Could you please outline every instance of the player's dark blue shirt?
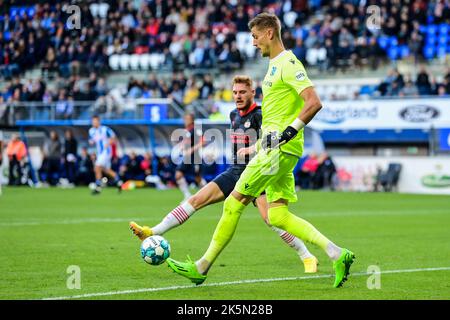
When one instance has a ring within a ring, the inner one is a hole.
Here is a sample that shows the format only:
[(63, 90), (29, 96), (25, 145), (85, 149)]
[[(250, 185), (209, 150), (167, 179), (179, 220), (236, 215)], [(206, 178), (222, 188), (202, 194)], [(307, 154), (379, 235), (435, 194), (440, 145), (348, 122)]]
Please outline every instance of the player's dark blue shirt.
[(256, 143), (259, 137), (259, 133), (262, 122), (262, 117), (261, 108), (254, 103), (245, 113), (243, 113), (236, 109), (230, 113), (231, 127), (231, 134), (230, 134), (233, 158), (231, 163), (236, 164), (246, 165), (250, 159), (249, 155), (244, 158), (245, 162), (237, 157), (237, 151), (244, 147), (248, 147)]

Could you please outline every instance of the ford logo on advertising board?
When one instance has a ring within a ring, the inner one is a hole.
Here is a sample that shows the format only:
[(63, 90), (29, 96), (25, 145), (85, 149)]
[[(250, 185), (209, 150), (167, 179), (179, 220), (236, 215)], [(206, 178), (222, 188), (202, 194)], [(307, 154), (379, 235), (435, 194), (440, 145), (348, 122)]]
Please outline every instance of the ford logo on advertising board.
[(439, 115), (439, 110), (433, 107), (425, 105), (412, 105), (414, 106), (409, 106), (405, 108), (400, 111), (400, 117), (406, 121), (411, 122), (426, 122), (438, 117)]

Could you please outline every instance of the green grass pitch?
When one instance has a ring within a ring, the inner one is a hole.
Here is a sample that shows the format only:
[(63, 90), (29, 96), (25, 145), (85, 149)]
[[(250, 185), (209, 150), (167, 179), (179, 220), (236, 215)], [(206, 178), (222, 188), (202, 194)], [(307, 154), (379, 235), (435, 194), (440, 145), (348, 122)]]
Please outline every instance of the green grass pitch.
[[(450, 299), (450, 196), (312, 192), (299, 192), (299, 201), (291, 206), (291, 211), (308, 220), (333, 241), (354, 251), (357, 258), (351, 270), (352, 274), (342, 289), (333, 289), (332, 264), (318, 247), (307, 245), (320, 261), (318, 276), (305, 275), (300, 261), (295, 252), (264, 224), (255, 208), (251, 206), (244, 212), (233, 239), (212, 268), (205, 284), (194, 288), (187, 279), (179, 277), (164, 264), (160, 266), (149, 266), (140, 258), (139, 243), (128, 228), (128, 221), (134, 218), (137, 222), (151, 225), (156, 223), (180, 201), (183, 195), (177, 190), (161, 191), (142, 189), (117, 194), (114, 189), (107, 189), (99, 196), (91, 196), (87, 188), (54, 189), (4, 188), (0, 201), (0, 275), (0, 299), (37, 299), (57, 297), (76, 297), (86, 299), (325, 299)], [(200, 257), (206, 249), (222, 210), (221, 203), (200, 210), (184, 225), (165, 234), (171, 245), (173, 258), (183, 260), (188, 253), (193, 259)], [(72, 265), (79, 266), (81, 273), (81, 289), (67, 289), (67, 279), (71, 276), (66, 269)], [(380, 271), (380, 289), (369, 289), (367, 283), (376, 283), (373, 276), (366, 274), (369, 266), (377, 266)]]

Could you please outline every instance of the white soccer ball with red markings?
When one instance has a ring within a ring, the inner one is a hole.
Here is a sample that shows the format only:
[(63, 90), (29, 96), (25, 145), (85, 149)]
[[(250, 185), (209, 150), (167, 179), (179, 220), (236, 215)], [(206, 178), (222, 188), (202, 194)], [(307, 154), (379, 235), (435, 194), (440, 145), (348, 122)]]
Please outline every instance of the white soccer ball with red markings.
[(168, 241), (163, 237), (158, 235), (154, 235), (147, 238), (141, 243), (141, 255), (144, 261), (152, 265), (159, 265), (163, 263), (170, 255), (170, 245)]

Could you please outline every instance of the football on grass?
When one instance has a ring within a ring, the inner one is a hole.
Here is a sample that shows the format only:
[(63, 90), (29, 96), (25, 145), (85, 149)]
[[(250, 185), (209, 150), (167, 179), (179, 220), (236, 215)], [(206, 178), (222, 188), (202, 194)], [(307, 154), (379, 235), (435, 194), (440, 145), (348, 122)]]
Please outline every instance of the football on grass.
[(170, 255), (170, 245), (168, 241), (161, 236), (155, 235), (147, 238), (142, 242), (141, 247), (141, 255), (144, 261), (152, 265), (159, 265), (163, 263)]

